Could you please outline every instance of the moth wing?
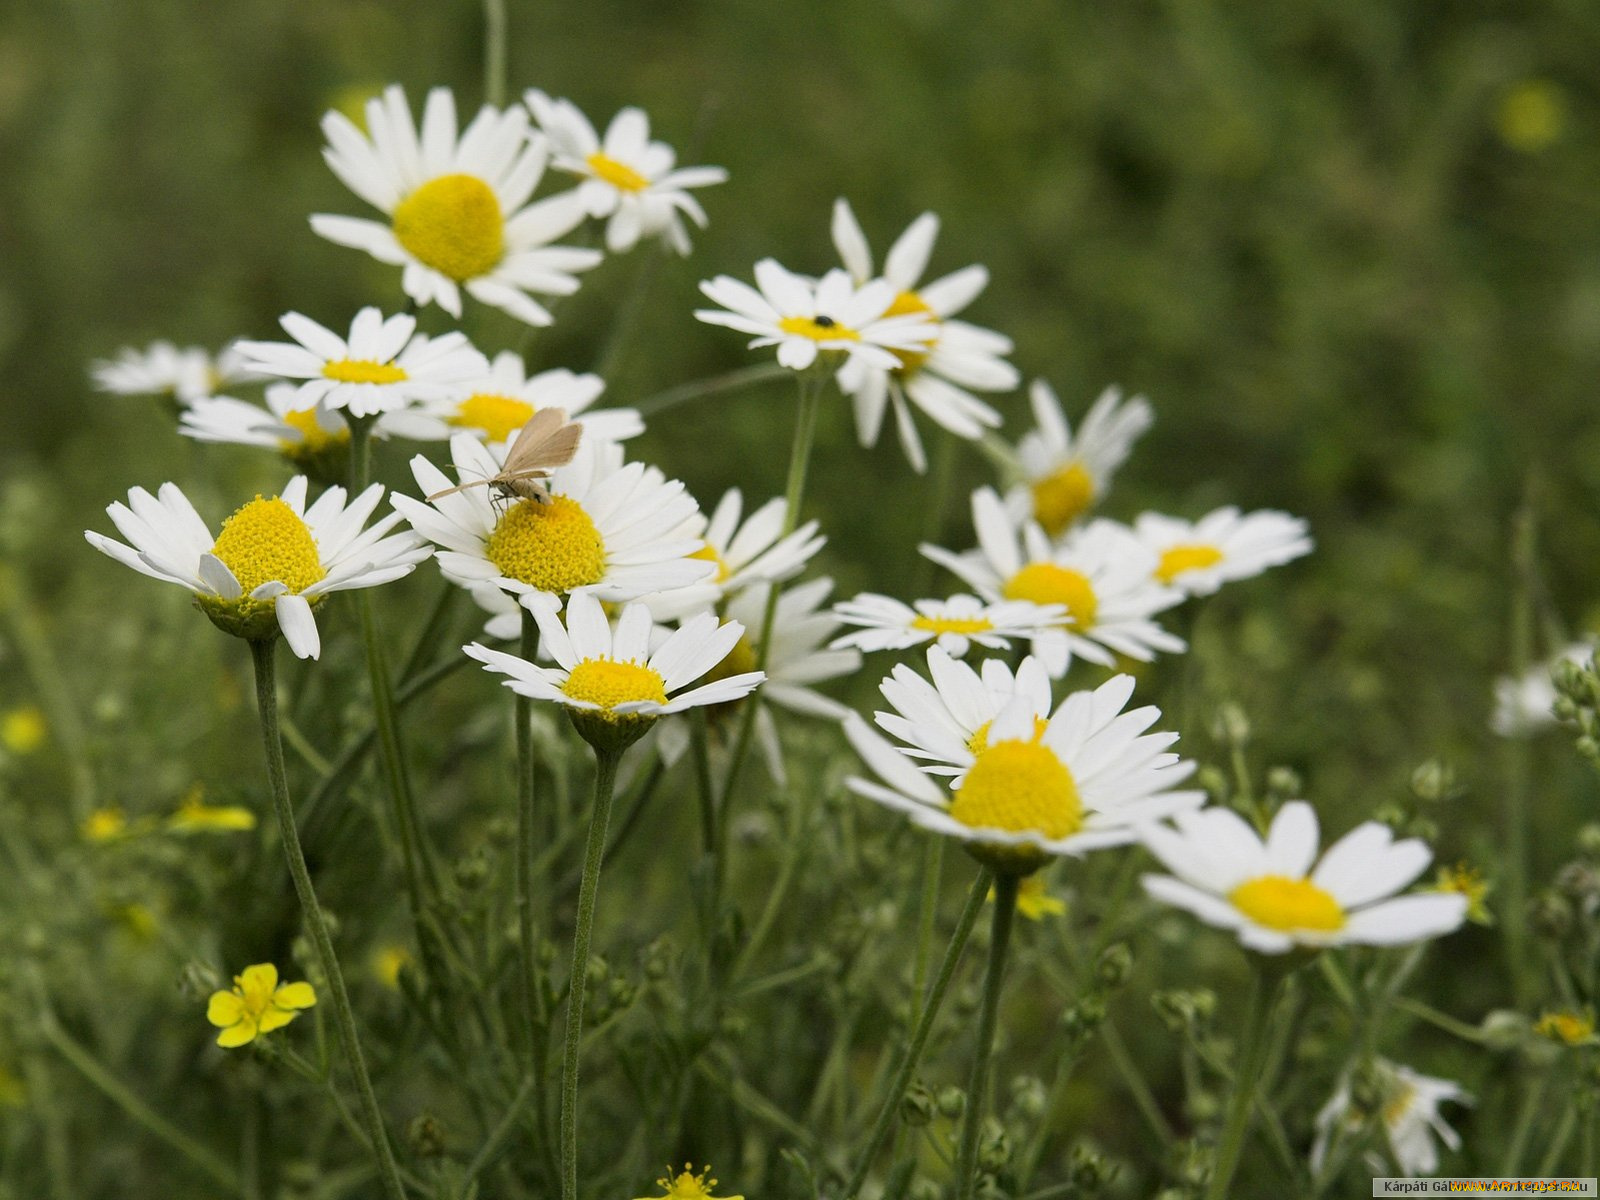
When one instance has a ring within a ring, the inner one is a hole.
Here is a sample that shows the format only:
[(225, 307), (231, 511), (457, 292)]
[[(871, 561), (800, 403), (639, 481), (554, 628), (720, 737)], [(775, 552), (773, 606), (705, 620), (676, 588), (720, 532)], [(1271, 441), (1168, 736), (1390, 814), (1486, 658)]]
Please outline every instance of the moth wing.
[(578, 448), (584, 426), (570, 422), (557, 430), (539, 446), (529, 465), (547, 469), (563, 466), (572, 461)]
[(537, 411), (522, 428), (507, 453), (503, 473), (510, 475), (520, 474), (540, 459), (542, 446), (566, 426), (566, 410), (559, 408), (545, 408)]

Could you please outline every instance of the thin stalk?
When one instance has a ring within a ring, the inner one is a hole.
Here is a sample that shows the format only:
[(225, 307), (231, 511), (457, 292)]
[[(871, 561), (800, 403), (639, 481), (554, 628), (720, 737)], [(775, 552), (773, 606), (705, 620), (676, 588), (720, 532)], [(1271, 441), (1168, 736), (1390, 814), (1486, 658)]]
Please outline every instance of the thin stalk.
[(1551, 1072), (1547, 1070), (1540, 1073), (1537, 1080), (1527, 1091), (1513, 1131), (1512, 1137), (1502, 1162), (1500, 1173), (1506, 1175), (1515, 1175), (1522, 1164), (1524, 1153), (1538, 1115), (1543, 1107), (1544, 1101), (1551, 1079)]
[(977, 1040), (967, 1085), (967, 1103), (957, 1160), (956, 1181), (958, 1200), (971, 1200), (976, 1184), (979, 1133), (987, 1108), (986, 1097), (993, 1044), (997, 1025), (1005, 959), (1014, 919), (1020, 877), (1007, 873), (995, 876), (994, 889), (996, 894), (988, 961), (985, 977)]
[(644, 416), (652, 416), (693, 400), (735, 390), (791, 374), (790, 370), (775, 363), (766, 363), (734, 370), (720, 375), (692, 381), (656, 393), (639, 402), (635, 407)]
[(664, 249), (653, 244), (639, 246), (637, 252), (642, 256), (600, 356), (593, 372), (607, 381), (611, 381), (622, 352), (631, 342), (633, 329), (664, 255)]
[[(1505, 738), (1506, 784), (1502, 794), (1505, 849), (1502, 859), (1505, 900), (1503, 914), (1509, 973), (1518, 1007), (1527, 1008), (1531, 1004), (1534, 975), (1526, 969), (1527, 819), (1530, 773), (1529, 749), (1527, 739)], [(1511, 618), (1511, 677), (1521, 679), (1528, 671), (1533, 657), (1533, 597), (1537, 552), (1532, 480), (1526, 497), (1514, 520), (1511, 541), (1511, 554), (1514, 577)]]
[(1222, 1200), (1227, 1195), (1239, 1162), (1252, 1113), (1256, 1089), (1265, 1058), (1271, 999), (1275, 994), (1278, 977), (1253, 958), (1251, 965), (1251, 979), (1245, 1004), (1234, 1089), (1210, 1184), (1206, 1194), (1207, 1200)]
[(922, 885), (919, 905), (918, 934), (913, 963), (913, 991), (910, 1008), (910, 1024), (914, 1027), (920, 1016), (920, 1005), (930, 959), (942, 872), (944, 839), (936, 837), (926, 839), (922, 864)]
[(578, 1128), (577, 1115), (579, 1063), (586, 992), (585, 984), (590, 951), (590, 941), (620, 749), (595, 747), (596, 771), (593, 808), (585, 854), (584, 872), (580, 884), (568, 993), (560, 1111), (561, 1175), (561, 1200), (576, 1200), (578, 1184)]
[(888, 1137), (901, 1102), (911, 1082), (925, 1045), (970, 934), (994, 879), (992, 871), (983, 868), (974, 882), (948, 948), (920, 1009), (920, 1015), (894, 1080), (855, 1170), (843, 1192), (843, 1200), (854, 1200), (864, 1183), (872, 1161)]
[[(1568, 1104), (1564, 1108), (1556, 1128), (1548, 1144), (1546, 1151), (1535, 1172), (1535, 1177), (1547, 1177), (1553, 1175), (1557, 1164), (1564, 1153), (1572, 1135), (1577, 1114), (1576, 1106)], [(1588, 1166), (1591, 1160), (1583, 1159), (1583, 1165)]]
[(463, 1198), (467, 1195), (474, 1179), (493, 1162), (510, 1136), (530, 1098), (542, 1090), (542, 1082), (538, 1076), (528, 1075), (501, 1120), (491, 1133), (468, 1166), (458, 1185), (456, 1195)]
[(48, 1008), (41, 1014), (40, 1029), (45, 1040), (90, 1083), (135, 1122), (176, 1151), (233, 1196), (242, 1193), (237, 1172), (212, 1151), (173, 1125), (137, 1096), (62, 1029)]
[(402, 685), (416, 677), (432, 656), (443, 636), (454, 604), (463, 589), (446, 579), (441, 584), (435, 603), (399, 675)]
[(485, 103), (496, 108), (503, 106), (505, 101), (507, 73), (507, 17), (505, 0), (484, 0), (485, 28), (485, 56), (484, 75)]
[(348, 1066), (355, 1081), (363, 1116), (385, 1194), (392, 1200), (404, 1200), (405, 1193), (360, 1046), (353, 1013), (343, 977), (299, 841), (287, 783), (282, 742), (278, 727), (275, 673), (275, 642), (269, 641), (250, 642), (255, 671), (257, 697), (270, 785), (287, 863), (323, 973), (332, 994), (334, 1012)]

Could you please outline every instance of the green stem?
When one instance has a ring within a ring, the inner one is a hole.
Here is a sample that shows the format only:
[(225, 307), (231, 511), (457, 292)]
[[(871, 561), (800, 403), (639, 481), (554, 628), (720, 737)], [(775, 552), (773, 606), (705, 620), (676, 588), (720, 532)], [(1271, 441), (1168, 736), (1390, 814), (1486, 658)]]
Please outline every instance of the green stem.
[[(1509, 973), (1517, 1006), (1526, 1009), (1532, 1002), (1534, 974), (1526, 969), (1527, 817), (1530, 769), (1528, 741), (1521, 738), (1505, 738), (1506, 784), (1503, 792), (1504, 852), (1502, 856), (1504, 888), (1503, 921)], [(1532, 659), (1533, 592), (1536, 569), (1536, 528), (1532, 483), (1530, 479), (1527, 497), (1515, 517), (1511, 541), (1511, 556), (1514, 574), (1511, 620), (1511, 677), (1520, 679), (1529, 671)]]
[(505, 0), (485, 0), (484, 6), (485, 24), (485, 50), (484, 83), (486, 104), (498, 108), (504, 105), (505, 100), (507, 73), (507, 17)]
[(530, 1074), (525, 1080), (502, 1118), (468, 1166), (458, 1185), (456, 1195), (461, 1198), (468, 1194), (474, 1179), (493, 1162), (515, 1128), (517, 1122), (530, 1099), (543, 1091), (541, 1078)]
[(250, 642), (255, 671), (257, 697), (271, 789), (287, 863), (326, 982), (332, 994), (335, 1017), (348, 1066), (355, 1081), (363, 1115), (383, 1186), (389, 1200), (404, 1200), (405, 1193), (360, 1046), (353, 1013), (343, 977), (299, 842), (286, 776), (282, 743), (278, 727), (275, 673), (275, 641)]
[(1006, 872), (995, 876), (995, 906), (976, 1045), (968, 1080), (966, 1110), (957, 1160), (956, 1181), (958, 1200), (971, 1200), (976, 1184), (979, 1134), (987, 1108), (986, 1099), (991, 1056), (997, 1024), (1005, 958), (1014, 919), (1020, 877)]
[(399, 677), (403, 683), (416, 677), (432, 656), (443, 636), (448, 625), (452, 607), (463, 589), (446, 579), (441, 584), (434, 606), (400, 672)]
[(1480, 1045), (1484, 1043), (1483, 1035), (1477, 1027), (1450, 1016), (1425, 1003), (1404, 996), (1395, 998), (1392, 1002), (1395, 1007), (1463, 1040)]
[(911, 1082), (925, 1045), (970, 934), (994, 879), (992, 871), (983, 868), (975, 880), (945, 956), (921, 1006), (918, 1020), (895, 1078), (855, 1170), (843, 1192), (843, 1200), (854, 1200), (864, 1183), (872, 1161), (888, 1137), (904, 1095)]
[(919, 1008), (932, 950), (932, 942), (942, 874), (944, 839), (939, 836), (926, 839), (922, 867), (922, 886), (919, 904), (918, 933), (913, 965), (913, 991), (910, 1008), (910, 1025), (915, 1026), (920, 1016)]
[(1545, 1070), (1539, 1074), (1536, 1082), (1528, 1088), (1500, 1172), (1505, 1175), (1515, 1175), (1523, 1162), (1523, 1156), (1537, 1117), (1543, 1107), (1545, 1096), (1551, 1080), (1551, 1071)]
[[(1565, 1105), (1557, 1126), (1547, 1146), (1546, 1151), (1535, 1172), (1535, 1177), (1545, 1177), (1553, 1175), (1557, 1164), (1564, 1153), (1572, 1135), (1577, 1114), (1576, 1106), (1569, 1104)], [(1589, 1165), (1591, 1160), (1585, 1159), (1582, 1164)]]
[(1207, 1200), (1222, 1200), (1226, 1196), (1239, 1162), (1253, 1109), (1256, 1088), (1264, 1063), (1268, 1043), (1267, 1032), (1272, 998), (1280, 975), (1252, 957), (1251, 978), (1244, 1009), (1234, 1089), (1210, 1184), (1206, 1194)]
[(138, 1097), (62, 1029), (51, 1012), (45, 1011), (41, 1021), (41, 1031), (46, 1041), (71, 1065), (130, 1118), (182, 1155), (232, 1195), (240, 1194), (241, 1188), (237, 1173), (217, 1155), (174, 1126)]
[(579, 1056), (581, 1045), (591, 933), (618, 763), (622, 750), (595, 746), (596, 772), (593, 807), (580, 886), (567, 1000), (567, 1015), (562, 1070), (560, 1122), (562, 1200), (576, 1200), (578, 1185), (578, 1126), (577, 1117)]
[(739, 389), (792, 374), (790, 370), (774, 362), (741, 368), (721, 375), (693, 381), (664, 390), (642, 400), (635, 407), (644, 416), (653, 416), (692, 400)]

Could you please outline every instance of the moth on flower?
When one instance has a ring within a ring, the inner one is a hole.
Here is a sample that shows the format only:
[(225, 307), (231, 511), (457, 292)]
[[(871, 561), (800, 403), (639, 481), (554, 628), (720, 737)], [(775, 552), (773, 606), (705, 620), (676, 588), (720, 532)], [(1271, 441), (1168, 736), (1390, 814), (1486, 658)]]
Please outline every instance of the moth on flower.
[(482, 479), (465, 481), (427, 496), (429, 502), (474, 486), (490, 486), (504, 499), (521, 499), (549, 503), (550, 498), (547, 481), (555, 468), (567, 465), (575, 457), (584, 427), (568, 421), (564, 409), (547, 408), (539, 411), (519, 432), (509, 448), (504, 463), (495, 475)]

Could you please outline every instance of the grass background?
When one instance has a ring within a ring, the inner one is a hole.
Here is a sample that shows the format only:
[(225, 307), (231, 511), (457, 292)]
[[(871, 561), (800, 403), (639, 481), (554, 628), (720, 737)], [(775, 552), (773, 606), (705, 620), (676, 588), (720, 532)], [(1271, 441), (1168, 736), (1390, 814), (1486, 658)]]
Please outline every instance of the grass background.
[[(1104, 510), (1127, 520), (1147, 506), (1193, 517), (1222, 502), (1286, 508), (1311, 520), (1317, 555), (1219, 596), (1195, 623), (1196, 653), (1152, 674), (1190, 754), (1216, 758), (1208, 716), (1230, 698), (1255, 718), (1254, 761), (1295, 766), (1331, 829), (1342, 830), (1400, 795), (1419, 761), (1444, 756), (1465, 788), (1444, 819), (1438, 852), (1496, 867), (1504, 764), (1486, 729), (1490, 680), (1510, 662), (1511, 518), (1526, 503), (1539, 531), (1534, 601), (1541, 649), (1596, 619), (1600, 238), (1595, 78), (1600, 12), (1576, 0), (1489, 4), (1135, 2), (1104, 9), (1031, 0), (754, 3), (532, 5), (510, 2), (510, 83), (571, 97), (597, 121), (635, 102), (686, 160), (727, 166), (692, 259), (663, 263), (608, 383), (617, 404), (749, 362), (737, 340), (692, 320), (696, 281), (770, 255), (803, 272), (832, 265), (826, 222), (835, 196), (849, 197), (879, 253), (924, 208), (944, 219), (933, 271), (985, 262), (993, 283), (967, 316), (1014, 336), (1023, 373), (1050, 379), (1074, 415), (1109, 381), (1150, 396), (1158, 416)], [(362, 303), (399, 304), (394, 271), (310, 234), (307, 213), (363, 211), (320, 161), (319, 115), (387, 83), (454, 86), (464, 112), (482, 95), (482, 13), (470, 2), (47, 0), (0, 11), (0, 530), (12, 632), (0, 663), (0, 708), (35, 702), (29, 629), (84, 735), (5, 765), (7, 801), (49, 870), (75, 856), (68, 748), (88, 759), (103, 803), (154, 812), (199, 779), (216, 795), (259, 789), (242, 653), (196, 621), (180, 594), (135, 579), (80, 540), (127, 487), (177, 479), (215, 516), (282, 474), (252, 451), (193, 447), (156, 405), (93, 393), (87, 361), (160, 336), (214, 347), (235, 336), (269, 337), (289, 307), (338, 326)], [(844, 591), (889, 590), (912, 571), (926, 493), (891, 443), (857, 448), (842, 401), (825, 414), (807, 509), (830, 534), (825, 563)], [(709, 502), (733, 484), (758, 497), (781, 491), (793, 405), (777, 385), (674, 409), (635, 448)], [(592, 366), (644, 254), (605, 263), (529, 351), (539, 366)], [(1556, 740), (1537, 751), (1535, 879), (1569, 855), (1571, 830), (1593, 811), (1593, 785)], [(1445, 992), (1471, 1014), (1506, 998), (1492, 940), (1468, 933)], [(110, 939), (100, 893), (71, 918), (79, 972), (63, 993), (90, 1004)], [(970, 455), (946, 515), (946, 545), (971, 539), (960, 495), (989, 476)], [(519, 329), (480, 311), (465, 326), (486, 350), (516, 343)], [(432, 595), (427, 570), (396, 588), (395, 613)], [(482, 688), (455, 680), (440, 705), (481, 711)], [(1022, 393), (1000, 401), (1013, 437), (1029, 423)], [(133, 978), (171, 983), (171, 964), (121, 965)], [(500, 727), (479, 712), (468, 744), (493, 747)], [(400, 483), (407, 448), (388, 447), (379, 471)], [(115, 880), (90, 856), (75, 879)], [(101, 1031), (131, 1044), (137, 1027), (109, 1021)], [(227, 890), (230, 866), (218, 850), (212, 887)], [(434, 763), (461, 749), (431, 732)], [(185, 1064), (168, 1055), (166, 1083), (178, 1090)]]

